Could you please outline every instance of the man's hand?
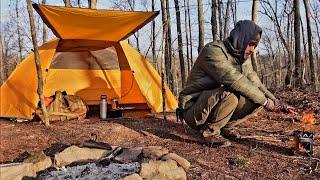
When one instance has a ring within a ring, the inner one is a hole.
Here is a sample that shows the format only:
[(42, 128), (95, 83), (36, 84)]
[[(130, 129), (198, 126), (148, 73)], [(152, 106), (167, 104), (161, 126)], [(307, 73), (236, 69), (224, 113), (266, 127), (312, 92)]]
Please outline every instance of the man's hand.
[(267, 110), (277, 112), (281, 110), (281, 108), (279, 104), (279, 101), (274, 101), (268, 98), (267, 97), (267, 102), (264, 106)]
[(267, 110), (275, 112), (280, 112), (280, 111), (284, 112), (288, 112), (294, 114), (292, 115), (296, 115), (298, 113), (294, 111), (295, 108), (286, 104), (287, 103), (284, 103), (278, 100), (274, 101), (268, 98), (267, 101), (266, 105), (264, 106)]

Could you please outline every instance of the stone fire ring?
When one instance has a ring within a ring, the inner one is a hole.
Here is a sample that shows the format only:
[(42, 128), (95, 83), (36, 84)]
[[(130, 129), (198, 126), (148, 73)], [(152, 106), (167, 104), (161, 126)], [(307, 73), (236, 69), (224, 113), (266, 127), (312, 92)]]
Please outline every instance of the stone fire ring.
[[(128, 164), (132, 163), (139, 164), (140, 168), (137, 173), (134, 173), (121, 178), (125, 180), (159, 179), (176, 180), (174, 179), (187, 180), (187, 172), (191, 164), (185, 159), (174, 153), (169, 153), (168, 149), (158, 146), (148, 146), (150, 147), (132, 148), (123, 148), (123, 152), (113, 158), (113, 160), (124, 164)], [(106, 155), (120, 147), (115, 147), (111, 150), (107, 150), (101, 149), (80, 147), (73, 145), (56, 154), (55, 153), (53, 158), (46, 156), (43, 151), (33, 154), (21, 163), (1, 164), (0, 169), (1, 179), (21, 179), (24, 177), (37, 177), (37, 173), (53, 167), (58, 170), (63, 169), (69, 165), (82, 162), (95, 162), (100, 161), (106, 158)]]

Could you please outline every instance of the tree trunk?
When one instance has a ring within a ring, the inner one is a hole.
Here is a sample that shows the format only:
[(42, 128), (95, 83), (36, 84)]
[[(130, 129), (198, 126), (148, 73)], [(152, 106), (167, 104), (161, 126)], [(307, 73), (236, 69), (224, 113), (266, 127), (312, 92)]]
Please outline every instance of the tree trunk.
[(161, 0), (161, 8), (162, 16), (163, 30), (164, 38), (165, 43), (163, 43), (164, 47), (164, 51), (165, 69), (165, 74), (167, 81), (166, 81), (168, 84), (170, 89), (173, 90), (173, 84), (172, 79), (173, 81), (172, 74), (173, 74), (171, 70), (171, 66), (172, 64), (170, 58), (170, 53), (169, 49), (171, 46), (169, 48), (168, 42), (169, 44), (168, 32), (169, 34), (168, 28), (168, 24), (169, 24), (167, 12), (166, 7), (166, 1), (168, 0)]
[(217, 17), (217, 0), (212, 0), (211, 13), (211, 19), (212, 33), (213, 41), (218, 40), (218, 32)]
[(168, 63), (165, 65), (167, 66), (166, 70), (168, 71), (167, 74), (168, 79), (169, 83), (168, 82), (170, 89), (173, 91), (171, 92), (175, 92), (174, 79), (175, 70), (176, 69), (172, 68), (173, 61), (172, 63), (172, 54), (173, 56), (172, 49), (172, 44), (171, 27), (171, 18), (170, 13), (169, 0), (166, 0), (166, 4), (165, 8), (167, 17), (167, 33), (166, 35), (167, 39), (166, 48), (168, 52)]
[(191, 57), (190, 59), (189, 48), (189, 35), (188, 22), (188, 18), (187, 9), (186, 0), (184, 0), (184, 12), (185, 28), (186, 42), (187, 58), (187, 72), (188, 70), (187, 74), (189, 74), (191, 68), (190, 65), (191, 65), (190, 61)]
[(191, 67), (193, 66), (193, 50), (192, 43), (193, 45), (192, 40), (192, 36), (193, 38), (192, 33), (191, 22), (190, 18), (191, 20), (190, 15), (190, 11), (189, 0), (186, 0), (187, 2), (188, 21), (189, 31), (189, 37), (190, 53)]
[(37, 92), (39, 97), (42, 111), (44, 118), (44, 122), (46, 126), (49, 126), (49, 122), (47, 110), (45, 106), (43, 92), (43, 82), (42, 71), (40, 61), (40, 57), (38, 48), (36, 32), (35, 27), (34, 16), (33, 14), (31, 0), (27, 0), (27, 9), (29, 14), (31, 33), (34, 50), (34, 54), (36, 67), (37, 70), (38, 84)]
[(178, 38), (178, 48), (179, 54), (180, 68), (181, 72), (182, 88), (186, 87), (185, 86), (186, 78), (185, 67), (183, 53), (183, 44), (182, 39), (181, 24), (180, 15), (179, 2), (178, 0), (174, 0), (175, 3), (176, 17), (177, 32)]
[(88, 5), (90, 9), (97, 9), (96, 6), (97, 4), (97, 0), (88, 0)]
[(303, 47), (303, 51), (302, 68), (302, 82), (303, 84), (307, 84), (308, 78), (309, 80), (308, 76), (307, 59), (306, 41), (305, 39), (306, 39), (305, 37), (304, 28), (301, 16), (300, 17), (300, 21), (302, 33), (302, 39)]
[(22, 59), (22, 42), (20, 29), (19, 16), (19, 7), (18, 9), (19, 0), (16, 0), (16, 17), (17, 31), (18, 39), (19, 53), (19, 57), (18, 61), (19, 63)]
[(233, 1), (235, 2), (231, 3), (231, 7), (233, 19), (234, 24), (233, 22), (234, 25), (234, 27), (237, 22), (237, 1), (235, 0)]
[[(161, 67), (161, 79), (162, 97), (162, 107), (164, 120), (166, 120), (166, 101), (165, 84), (165, 80), (168, 78), (166, 77), (167, 69), (168, 56), (167, 45), (167, 31), (168, 33), (167, 26), (167, 16), (165, 8), (166, 8), (166, 0), (160, 0), (161, 2), (162, 21), (163, 26), (162, 41), (162, 48)], [(164, 64), (163, 62), (164, 60)], [(165, 71), (166, 73), (164, 73)]]
[(317, 72), (317, 64), (315, 60), (313, 58), (312, 41), (312, 36), (310, 20), (310, 11), (309, 4), (310, 4), (309, 0), (304, 0), (305, 11), (306, 13), (307, 28), (308, 46), (309, 58), (311, 74), (311, 79), (314, 85), (315, 90), (318, 92), (319, 90), (319, 84)]
[[(155, 32), (155, 20), (153, 20), (152, 23), (152, 28), (151, 30), (152, 34), (151, 32), (152, 36), (152, 50), (153, 64), (156, 69), (158, 69), (157, 66), (156, 50), (156, 39), (155, 35), (156, 37)], [(152, 11), (155, 11), (155, 0), (152, 0)]]
[(202, 49), (204, 45), (204, 24), (203, 7), (203, 1), (201, 0), (197, 0), (198, 6), (198, 19), (199, 35), (199, 41), (198, 48), (198, 52), (199, 54)]
[[(43, 37), (42, 35), (43, 44), (47, 42), (47, 33), (46, 29), (47, 27), (45, 23), (41, 24), (44, 26), (42, 27), (43, 33)], [(45, 5), (46, 4), (46, 0), (42, 0), (42, 4)]]
[(1, 51), (0, 58), (0, 76), (1, 80), (0, 85), (2, 85), (6, 78), (5, 73), (5, 65), (4, 61), (5, 63), (4, 51), (2, 41), (2, 34), (0, 34), (0, 47)]
[(228, 0), (227, 2), (225, 15), (224, 19), (225, 17), (224, 28), (224, 38), (228, 37), (229, 29), (228, 30), (230, 15), (230, 6), (231, 0)]
[[(73, 7), (71, 5), (71, 1), (69, 0), (63, 0), (65, 4), (65, 7)], [(78, 0), (79, 8), (80, 6), (80, 0)]]
[(219, 30), (220, 40), (223, 40), (224, 39), (223, 34), (223, 30), (222, 26), (223, 27), (222, 12), (222, 8), (223, 4), (222, 0), (218, 0), (218, 10), (219, 24)]
[[(139, 52), (141, 52), (140, 48), (139, 37), (139, 31), (138, 31), (132, 35), (134, 36), (134, 37), (136, 41), (136, 48), (137, 48)], [(131, 10), (132, 11), (136, 10), (135, 9), (135, 0), (127, 0), (128, 3)]]
[[(257, 14), (258, 10), (259, 0), (253, 0), (252, 9), (252, 21), (256, 23), (257, 23)], [(254, 71), (258, 72), (258, 67), (257, 63), (256, 52), (254, 52), (251, 56), (252, 64)]]
[(294, 78), (294, 87), (300, 87), (301, 85), (301, 78), (302, 80), (301, 73), (301, 44), (300, 33), (301, 35), (300, 24), (300, 9), (299, 0), (294, 0), (294, 25), (295, 43), (295, 59)]

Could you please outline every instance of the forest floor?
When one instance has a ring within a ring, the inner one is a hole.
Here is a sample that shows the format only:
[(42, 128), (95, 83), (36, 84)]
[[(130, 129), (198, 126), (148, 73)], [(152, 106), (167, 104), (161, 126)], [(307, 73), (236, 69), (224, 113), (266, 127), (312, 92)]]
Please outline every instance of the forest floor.
[[(260, 137), (268, 137), (262, 140), (246, 139), (233, 139), (231, 147), (220, 148), (207, 146), (201, 143), (201, 138), (197, 132), (176, 122), (175, 116), (171, 114), (167, 120), (163, 120), (161, 115), (143, 118), (131, 118), (111, 119), (108, 121), (101, 121), (97, 118), (92, 118), (76, 121), (69, 121), (52, 123), (48, 128), (38, 122), (19, 123), (15, 123), (5, 120), (0, 120), (0, 162), (3, 163), (7, 162), (18, 161), (22, 154), (26, 152), (31, 153), (48, 148), (54, 144), (78, 144), (89, 138), (90, 134), (94, 132), (98, 135), (98, 141), (106, 142), (116, 146), (131, 147), (151, 146), (155, 145), (165, 147), (183, 157), (187, 159), (191, 163), (191, 167), (188, 173), (189, 179), (320, 179), (320, 140), (319, 136), (320, 126), (320, 97), (319, 93), (307, 93), (305, 89), (304, 91), (296, 91), (278, 92), (277, 95), (290, 104), (296, 107), (300, 115), (296, 116), (282, 113), (276, 113), (261, 111), (258, 116), (253, 117), (235, 128), (239, 134)], [(313, 157), (304, 156), (293, 151), (294, 143), (293, 136), (294, 130), (302, 130), (305, 128), (310, 131), (315, 132), (316, 136), (314, 140), (314, 153)], [(315, 113), (316, 121), (314, 125), (306, 126), (300, 121), (302, 112), (309, 111)]]

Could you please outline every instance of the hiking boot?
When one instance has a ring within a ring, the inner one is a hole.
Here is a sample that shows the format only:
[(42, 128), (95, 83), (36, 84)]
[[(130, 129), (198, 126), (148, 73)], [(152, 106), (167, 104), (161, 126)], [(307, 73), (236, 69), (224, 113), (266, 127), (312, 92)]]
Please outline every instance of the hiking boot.
[(231, 142), (218, 133), (209, 129), (202, 131), (202, 133), (203, 137), (206, 144), (211, 147), (227, 147), (231, 145)]
[(221, 135), (227, 138), (239, 138), (240, 136), (239, 131), (238, 133), (236, 128), (227, 128), (225, 127), (221, 129)]

